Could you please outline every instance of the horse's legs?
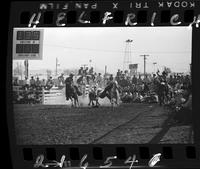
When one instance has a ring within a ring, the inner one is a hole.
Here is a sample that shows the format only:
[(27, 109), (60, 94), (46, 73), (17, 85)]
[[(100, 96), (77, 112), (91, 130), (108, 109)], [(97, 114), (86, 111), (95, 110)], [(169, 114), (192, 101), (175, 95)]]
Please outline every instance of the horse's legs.
[(96, 101), (96, 106), (100, 106), (100, 103), (98, 102), (98, 98)]
[(92, 106), (94, 106), (94, 103), (92, 99)]
[(118, 93), (116, 93), (116, 105), (119, 105), (119, 102)]
[(71, 102), (71, 107), (75, 107), (74, 106), (73, 98), (70, 98)]
[(74, 101), (75, 107), (78, 107), (79, 106), (79, 102), (78, 97), (74, 97)]
[(114, 101), (112, 97), (110, 101), (111, 101), (111, 106), (114, 107)]
[(162, 94), (161, 104), (162, 106), (165, 102), (165, 96), (166, 95)]
[(77, 107), (80, 106), (78, 98), (76, 99), (75, 99)]

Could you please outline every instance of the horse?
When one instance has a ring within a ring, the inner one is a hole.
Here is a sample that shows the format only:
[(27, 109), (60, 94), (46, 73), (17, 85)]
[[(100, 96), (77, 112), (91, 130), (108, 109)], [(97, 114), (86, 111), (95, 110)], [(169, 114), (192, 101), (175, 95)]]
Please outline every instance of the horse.
[(89, 96), (89, 101), (88, 106), (90, 106), (91, 102), (93, 107), (94, 105), (94, 100), (96, 103), (95, 107), (96, 105), (96, 107), (100, 106), (100, 103), (98, 101), (99, 97), (99, 93), (100, 94), (102, 90), (101, 89), (97, 89), (97, 91), (96, 89), (92, 90), (89, 92), (88, 98)]
[(116, 82), (111, 82), (104, 90), (102, 93), (100, 93), (99, 97), (102, 98), (107, 97), (109, 99), (112, 106), (113, 108), (114, 104), (119, 105), (120, 96), (119, 95), (119, 88), (117, 82), (115, 81)]
[(81, 77), (78, 77), (77, 82), (77, 84), (82, 85), (83, 83), (83, 76), (79, 76)]
[(119, 88), (117, 83), (116, 80), (113, 84), (113, 85), (110, 91), (111, 100), (111, 104), (113, 108), (114, 103), (117, 105), (119, 105), (120, 96), (119, 95)]
[(72, 105), (72, 107), (76, 107), (79, 106), (79, 102), (78, 97), (79, 96), (83, 94), (79, 91), (78, 87), (72, 84), (66, 84), (66, 100), (69, 100), (70, 98)]

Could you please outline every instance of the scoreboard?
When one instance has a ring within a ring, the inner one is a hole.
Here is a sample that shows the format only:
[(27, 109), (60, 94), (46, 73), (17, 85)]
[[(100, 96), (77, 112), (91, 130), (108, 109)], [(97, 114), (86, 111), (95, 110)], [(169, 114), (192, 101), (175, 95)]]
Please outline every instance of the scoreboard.
[(13, 33), (13, 59), (16, 60), (42, 60), (43, 48), (43, 34), (44, 30), (43, 29), (31, 28), (14, 28)]

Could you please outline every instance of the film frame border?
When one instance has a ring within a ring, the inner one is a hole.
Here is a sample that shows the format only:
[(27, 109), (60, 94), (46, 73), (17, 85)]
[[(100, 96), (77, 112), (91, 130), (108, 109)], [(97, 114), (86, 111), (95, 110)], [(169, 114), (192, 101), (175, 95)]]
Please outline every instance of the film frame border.
[[(12, 153), (12, 157), (14, 158), (13, 163), (14, 168), (33, 168), (30, 164), (32, 165), (39, 153), (47, 155), (50, 159), (49, 160), (53, 159), (55, 157), (59, 159), (62, 153), (70, 156), (70, 148), (75, 148), (74, 150), (86, 154), (90, 154), (90, 158), (89, 161), (93, 161), (97, 156), (97, 161), (103, 163), (105, 159), (100, 160), (98, 156), (93, 153), (93, 149), (102, 155), (106, 157), (117, 151), (125, 152), (126, 155), (130, 153), (131, 150), (135, 150), (132, 152), (139, 158), (141, 154), (140, 150), (143, 150), (143, 152), (149, 152), (149, 156), (153, 154), (158, 152), (166, 154), (162, 161), (167, 163), (165, 163), (164, 168), (179, 167), (181, 163), (187, 167), (191, 169), (191, 162), (194, 168), (199, 164), (200, 151), (198, 142), (195, 141), (200, 140), (200, 135), (198, 132), (200, 128), (198, 121), (199, 114), (197, 114), (200, 109), (198, 102), (199, 89), (198, 88), (200, 85), (197, 78), (199, 73), (198, 66), (200, 62), (199, 58), (197, 57), (200, 52), (200, 50), (197, 44), (200, 40), (200, 29), (193, 26), (192, 49), (192, 75), (193, 95), (195, 99), (193, 99), (194, 114), (194, 140), (195, 144), (177, 144), (151, 145), (146, 144), (138, 145), (137, 144), (131, 145), (80, 145), (64, 145), (66, 146), (57, 145), (41, 146), (43, 145), (33, 146), (22, 146), (16, 145), (15, 139), (12, 139), (10, 144)], [(8, 119), (9, 133), (10, 138), (15, 138), (14, 130), (13, 115), (8, 113), (12, 111), (12, 107), (8, 104), (11, 98), (11, 89), (9, 84), (11, 79), (7, 80), (7, 86), (9, 86), (7, 93), (7, 114)], [(27, 22), (26, 24), (22, 24), (18, 22), (13, 23), (12, 20), (13, 17), (19, 16), (20, 11), (14, 10), (12, 5), (10, 18), (9, 31), (12, 32), (12, 28), (17, 27), (27, 27)], [(91, 26), (125, 26), (120, 24), (112, 23), (114, 24), (104, 25), (95, 24)], [(24, 5), (32, 12), (38, 12), (34, 10), (32, 5), (26, 6), (30, 2), (26, 2)], [(79, 24), (73, 23), (69, 26), (81, 27), (85, 25), (78, 23)], [(72, 158), (71, 160), (78, 164), (77, 162), (76, 155), (72, 153)], [(11, 66), (7, 66), (7, 70), (9, 77), (11, 77)], [(7, 61), (7, 65), (11, 65), (12, 57), (8, 57)], [(8, 40), (8, 49), (12, 42), (12, 36)], [(8, 56), (12, 56), (9, 48), (8, 50)], [(45, 24), (45, 27), (51, 27), (51, 24)], [(171, 26), (165, 23), (160, 26)], [(196, 7), (193, 14), (197, 13), (197, 9)], [(146, 26), (146, 22), (144, 25), (140, 25), (141, 27)], [(182, 15), (186, 15), (184, 13), (179, 11)], [(79, 158), (80, 160), (80, 155), (84, 155), (79, 153)], [(139, 159), (146, 160), (143, 157)], [(186, 163), (185, 163), (181, 160), (186, 160)], [(38, 0), (35, 4), (39, 4)], [(104, 1), (96, 1), (101, 3)], [(188, 11), (192, 13), (192, 9)], [(52, 15), (51, 11), (48, 15)], [(122, 150), (118, 150), (120, 146)], [(189, 155), (192, 151), (192, 156)], [(170, 11), (169, 9), (164, 11)], [(72, 159), (75, 158), (75, 160)]]

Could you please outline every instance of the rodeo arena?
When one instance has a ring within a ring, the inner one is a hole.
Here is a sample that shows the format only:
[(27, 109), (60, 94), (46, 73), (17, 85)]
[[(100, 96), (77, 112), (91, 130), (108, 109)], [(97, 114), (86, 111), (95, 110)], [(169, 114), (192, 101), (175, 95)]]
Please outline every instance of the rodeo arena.
[[(143, 144), (147, 143), (154, 144), (174, 144), (193, 143), (192, 103), (192, 93), (191, 64), (181, 65), (186, 72), (177, 72), (164, 65), (155, 69), (158, 59), (153, 62), (154, 72), (146, 71), (146, 57), (149, 55), (141, 55), (144, 59), (144, 64), (133, 63), (131, 56), (130, 45), (133, 40), (127, 39), (126, 44), (124, 62), (117, 58), (119, 63), (111, 61), (108, 63), (102, 59), (102, 63), (98, 65), (101, 60), (101, 54), (96, 53), (97, 56), (95, 60), (95, 53), (93, 53), (95, 65), (91, 64), (91, 58), (85, 54), (83, 58), (88, 59), (83, 61), (80, 59), (73, 67), (69, 67), (70, 58), (75, 64), (77, 58), (63, 57), (68, 60), (62, 62), (62, 68), (59, 67), (59, 58), (55, 57), (54, 52), (51, 56), (45, 55), (55, 67), (50, 69), (45, 68), (44, 60), (38, 63), (44, 64), (37, 71), (31, 67), (32, 60), (13, 61), (13, 103), (16, 137), (17, 143), (25, 145), (66, 144)], [(82, 52), (77, 48), (77, 56), (81, 56)], [(144, 68), (144, 73), (140, 70)], [(148, 63), (152, 62), (149, 58)], [(171, 57), (173, 63), (173, 54)], [(121, 57), (121, 54), (117, 56)]]
[[(20, 136), (21, 131), (17, 136), (19, 143), (27, 144), (31, 143), (38, 144), (45, 144), (102, 143), (187, 143), (192, 142), (192, 86), (190, 73), (186, 75), (167, 72), (167, 69), (160, 72), (159, 70), (155, 73), (143, 75), (139, 73), (132, 75), (130, 70), (123, 71), (118, 69), (115, 74), (102, 74), (94, 71), (93, 67), (80, 67), (75, 73), (71, 72), (67, 74), (62, 73), (53, 79), (51, 75), (46, 79), (42, 79), (32, 76), (28, 79), (20, 80), (13, 78), (13, 96), (14, 110), (20, 116), (16, 116), (16, 124), (23, 120), (23, 124), (18, 125), (18, 130), (26, 128), (24, 132), (25, 136)], [(30, 122), (36, 127), (30, 126)], [(44, 133), (39, 136), (39, 132)], [(68, 129), (62, 130), (67, 127)]]

